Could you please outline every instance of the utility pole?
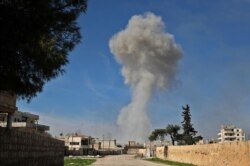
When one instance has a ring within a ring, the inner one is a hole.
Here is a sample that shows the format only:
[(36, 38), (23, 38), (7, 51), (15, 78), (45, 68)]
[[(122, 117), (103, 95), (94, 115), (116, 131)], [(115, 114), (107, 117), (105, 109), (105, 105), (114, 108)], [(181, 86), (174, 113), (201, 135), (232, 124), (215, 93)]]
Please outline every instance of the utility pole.
[(109, 139), (109, 151), (110, 149), (110, 143), (111, 139)]
[(103, 151), (104, 149), (104, 133), (103, 135)]
[(73, 134), (72, 132), (71, 141), (72, 141), (71, 144), (71, 150), (73, 150)]

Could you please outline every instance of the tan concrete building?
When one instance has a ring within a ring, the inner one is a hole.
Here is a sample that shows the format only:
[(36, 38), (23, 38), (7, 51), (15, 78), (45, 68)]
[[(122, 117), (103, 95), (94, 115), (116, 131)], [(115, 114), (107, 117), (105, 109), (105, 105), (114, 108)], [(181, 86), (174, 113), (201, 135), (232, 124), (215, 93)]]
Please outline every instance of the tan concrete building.
[(218, 137), (219, 143), (227, 142), (240, 141), (244, 141), (245, 139), (245, 134), (241, 128), (237, 128), (236, 126), (232, 125), (227, 125), (225, 126), (221, 126), (221, 128), (218, 134)]
[(101, 139), (98, 138), (94, 139), (94, 149), (96, 150), (100, 150), (100, 149), (104, 150), (108, 150), (117, 149), (118, 148), (116, 142), (116, 140), (114, 139)]
[(125, 145), (124, 150), (125, 153), (134, 155), (138, 154), (140, 148), (141, 149), (145, 149), (145, 146), (135, 141), (128, 141), (128, 144)]

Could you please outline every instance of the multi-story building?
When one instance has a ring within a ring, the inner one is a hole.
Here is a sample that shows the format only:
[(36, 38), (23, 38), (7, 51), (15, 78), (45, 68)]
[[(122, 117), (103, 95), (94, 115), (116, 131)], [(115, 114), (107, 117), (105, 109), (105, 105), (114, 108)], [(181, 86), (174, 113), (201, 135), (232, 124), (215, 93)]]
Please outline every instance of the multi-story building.
[[(15, 128), (21, 128), (32, 129), (40, 132), (43, 133), (48, 130), (49, 130), (49, 126), (38, 124), (39, 116), (34, 114), (29, 113), (27, 112), (15, 111), (12, 115), (11, 122), (12, 120), (12, 127)], [(0, 127), (6, 127), (7, 125), (7, 121), (8, 117), (7, 113), (0, 113)]]
[(218, 134), (218, 137), (219, 143), (227, 142), (238, 141), (244, 141), (245, 139), (245, 134), (241, 128), (237, 128), (236, 126), (232, 125), (227, 125), (225, 126), (221, 126), (221, 128)]
[(89, 154), (89, 151), (92, 151), (94, 147), (94, 141), (92, 137), (90, 136), (83, 135), (77, 134), (69, 134), (65, 135), (62, 135), (55, 138), (64, 141), (65, 145), (66, 149), (67, 147), (68, 154), (79, 155), (84, 155)]
[(69, 150), (73, 150), (88, 149), (92, 149), (93, 147), (93, 141), (92, 137), (83, 135), (72, 135), (74, 136), (69, 136), (65, 141), (65, 146), (68, 146), (69, 148)]
[(65, 146), (66, 150), (65, 151), (65, 155), (100, 155), (117, 154), (121, 154), (123, 149), (121, 146), (116, 144), (116, 140), (114, 139), (105, 139), (93, 138), (93, 137), (75, 133), (76, 134), (65, 134), (67, 135), (59, 134), (61, 135), (54, 138), (61, 140), (65, 142)]
[(66, 147), (68, 147), (68, 150), (75, 150), (77, 151), (83, 149), (92, 149), (94, 145), (94, 142), (92, 137), (91, 136), (87, 136), (78, 134), (68, 134), (64, 136), (63, 135), (55, 138), (63, 141), (64, 141)]

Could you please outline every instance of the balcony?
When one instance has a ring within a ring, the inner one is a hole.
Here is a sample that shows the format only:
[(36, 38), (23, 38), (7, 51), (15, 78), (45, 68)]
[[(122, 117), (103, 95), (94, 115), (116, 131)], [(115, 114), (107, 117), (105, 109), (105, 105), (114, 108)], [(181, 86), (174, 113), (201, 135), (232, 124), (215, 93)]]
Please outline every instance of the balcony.
[(236, 136), (234, 135), (230, 136), (224, 136), (225, 140), (227, 138), (236, 138)]
[[(17, 128), (26, 128), (35, 129), (42, 132), (49, 130), (49, 126), (38, 124), (23, 122), (12, 122), (12, 127)], [(7, 126), (7, 122), (0, 122), (0, 126), (2, 127), (6, 127)]]

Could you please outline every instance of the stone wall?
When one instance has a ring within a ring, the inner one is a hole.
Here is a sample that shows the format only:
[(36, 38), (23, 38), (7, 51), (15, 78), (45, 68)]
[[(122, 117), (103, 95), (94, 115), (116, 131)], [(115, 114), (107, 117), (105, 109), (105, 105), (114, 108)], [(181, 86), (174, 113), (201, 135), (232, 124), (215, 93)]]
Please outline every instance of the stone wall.
[(140, 157), (145, 157), (146, 155), (147, 149), (138, 149), (138, 151), (137, 156)]
[[(196, 165), (207, 166), (250, 166), (250, 141), (245, 142), (241, 141), (243, 142), (237, 142), (218, 144), (220, 143), (214, 144), (195, 145), (185, 146), (169, 146), (167, 152), (167, 159), (170, 160), (182, 162), (187, 163), (191, 163)], [(161, 154), (158, 151), (158, 155)]]
[(158, 158), (162, 159), (166, 159), (167, 155), (167, 151), (168, 147), (166, 146), (162, 146), (164, 147), (156, 147), (155, 157), (156, 156)]
[(0, 165), (3, 166), (13, 165), (24, 166), (63, 166), (64, 162), (64, 142), (50, 137), (50, 136), (32, 131), (28, 131), (13, 129), (8, 130), (0, 127)]
[(139, 150), (139, 148), (130, 148), (127, 150), (127, 154), (134, 155), (138, 154)]

